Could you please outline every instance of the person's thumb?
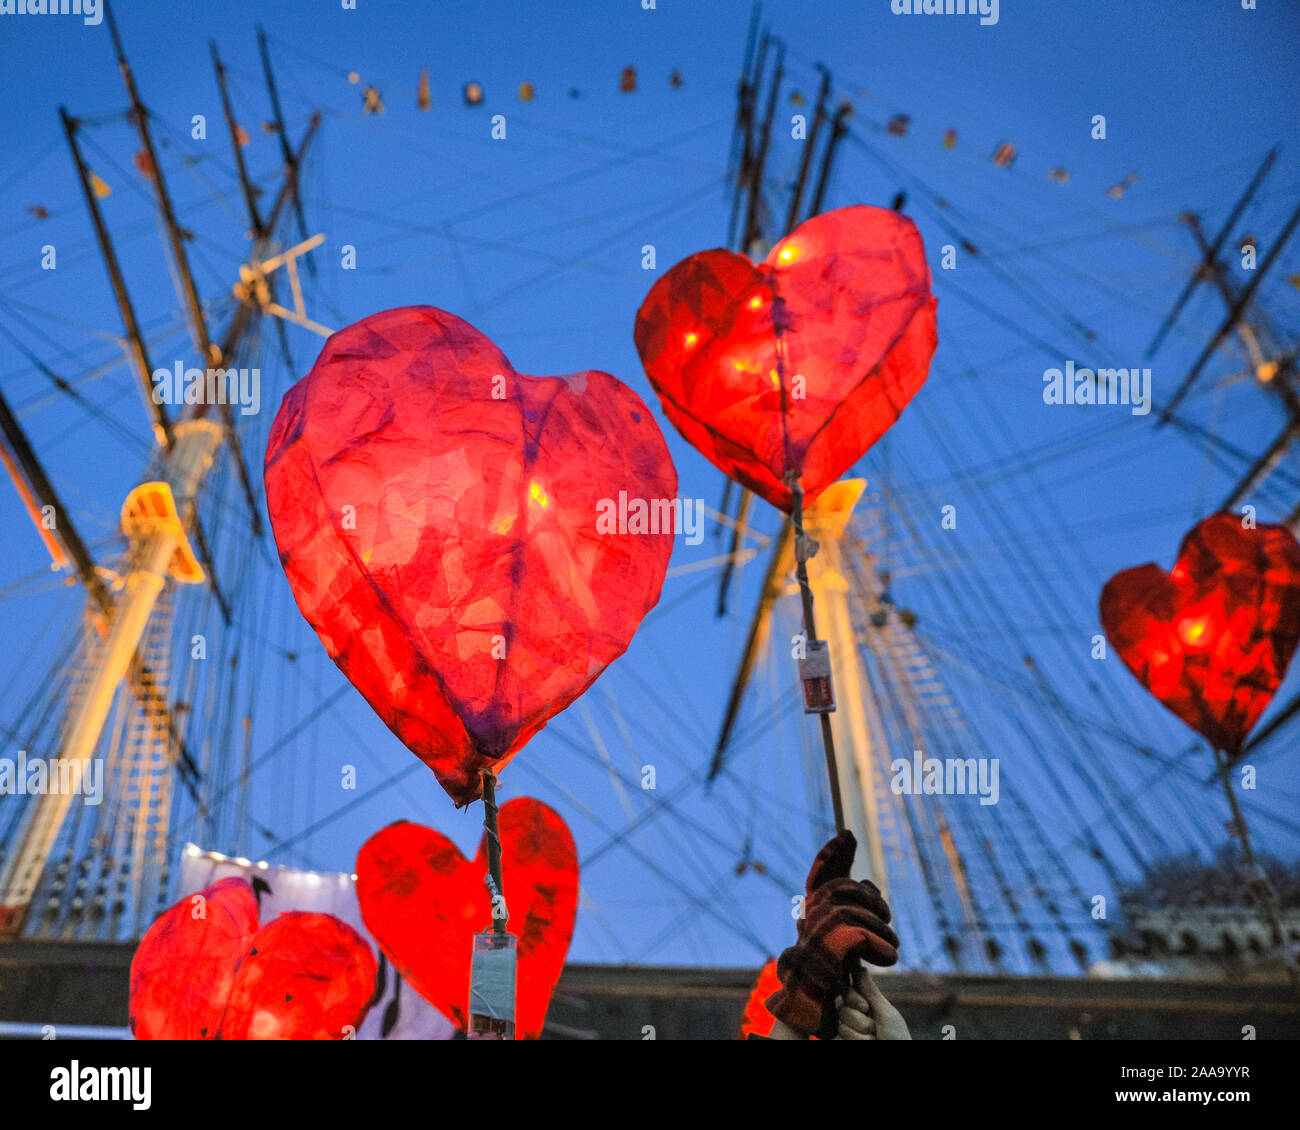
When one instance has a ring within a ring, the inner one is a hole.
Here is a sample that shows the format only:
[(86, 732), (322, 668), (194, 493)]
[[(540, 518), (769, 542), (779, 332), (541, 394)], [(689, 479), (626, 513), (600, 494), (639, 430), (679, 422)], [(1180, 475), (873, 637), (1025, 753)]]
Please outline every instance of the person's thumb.
[(871, 1007), (873, 1015), (877, 1015), (876, 1009), (878, 1004), (888, 1004), (881, 991), (872, 978), (868, 966), (863, 962), (855, 980), (855, 985), (859, 994), (863, 996)]
[(814, 861), (807, 876), (806, 891), (810, 896), (821, 886), (830, 880), (849, 877), (857, 845), (853, 832), (845, 828), (823, 846)]

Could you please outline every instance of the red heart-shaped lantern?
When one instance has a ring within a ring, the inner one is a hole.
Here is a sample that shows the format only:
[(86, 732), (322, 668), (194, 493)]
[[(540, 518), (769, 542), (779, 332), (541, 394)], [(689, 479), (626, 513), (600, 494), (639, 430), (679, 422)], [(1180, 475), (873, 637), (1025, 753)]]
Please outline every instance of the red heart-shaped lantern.
[(289, 389), (270, 432), (265, 471), (268, 506), (282, 563), (297, 603), (336, 663), (394, 733), (429, 766), (459, 806), (481, 796), (481, 770), (500, 768), (547, 720), (574, 700), (626, 649), (642, 618), (657, 602), (672, 547), (672, 530), (599, 522), (620, 499), (673, 500), (677, 477), (657, 423), (637, 395), (611, 375), (593, 370), (561, 378), (518, 375), (502, 353), (467, 322), (432, 307), (408, 307), (375, 314), (331, 336), (310, 373)]
[(175, 903), (148, 929), (133, 958), (130, 980), (130, 1026), (136, 1039), (344, 1039), (359, 1029), (374, 994), (377, 966), (369, 946), (356, 931), (330, 914), (289, 912), (258, 929), (258, 903), (250, 883), (232, 876)]
[(1300, 544), (1284, 525), (1263, 525), (1246, 530), (1239, 517), (1224, 512), (1203, 520), (1183, 538), (1177, 563), (1170, 574), (1151, 563), (1121, 572), (1105, 584), (1100, 601), (1101, 620), (1109, 640), (1129, 668), (1149, 691), (1179, 718), (1205, 736), (1215, 748), (1236, 756), (1247, 734), (1274, 696), (1300, 639)]
[(369, 946), (351, 926), (328, 914), (287, 911), (259, 931), (239, 964), (221, 1031), (222, 1039), (247, 1040), (281, 1039), (334, 1040), (354, 1037), (375, 990), (377, 966)]
[[(362, 846), (356, 865), (358, 898), (365, 926), (403, 978), (462, 1029), (466, 1026), (473, 935), (491, 927), (491, 907), (484, 880), (487, 870), (486, 842), (481, 842), (475, 858), (467, 861), (452, 842), (434, 829), (399, 821), (379, 831)], [(502, 854), (502, 887), (509, 915), (509, 929), (518, 936), (515, 1026), (516, 1038), (539, 1037), (552, 993), (562, 970), (573, 930), (578, 895), (578, 864), (575, 844), (562, 818), (545, 804), (528, 797), (506, 802), (498, 811)]]
[(635, 341), (648, 376), (675, 428), (723, 472), (788, 513), (792, 504), (786, 473), (799, 475), (807, 503), (850, 467), (894, 422), (924, 382), (937, 342), (934, 300), (921, 236), (911, 220), (890, 210), (857, 206), (824, 213), (805, 222), (773, 247), (762, 264), (721, 248), (696, 254), (673, 267), (651, 289), (637, 315)]
[(766, 1000), (782, 988), (777, 970), (777, 959), (773, 957), (766, 961), (759, 974), (746, 1003), (741, 1022), (740, 1038), (745, 1041), (752, 1035), (757, 1037), (770, 1038), (776, 1019), (766, 1008)]
[(258, 932), (258, 904), (252, 887), (240, 878), (227, 878), (197, 894), (184, 897), (162, 914), (144, 935), (133, 958), (130, 975), (130, 1027), (136, 1039), (216, 1039), (234, 983), (237, 966)]

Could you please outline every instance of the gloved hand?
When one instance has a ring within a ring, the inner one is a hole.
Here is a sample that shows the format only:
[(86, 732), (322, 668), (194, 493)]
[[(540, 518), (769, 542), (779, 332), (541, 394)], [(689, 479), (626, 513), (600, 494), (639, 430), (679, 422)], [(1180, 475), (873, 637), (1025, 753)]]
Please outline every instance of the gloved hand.
[(795, 1031), (823, 1039), (833, 1039), (837, 1030), (836, 998), (845, 992), (861, 958), (877, 966), (890, 966), (897, 962), (899, 940), (888, 924), (892, 914), (875, 884), (848, 878), (857, 844), (852, 832), (844, 830), (827, 843), (816, 856), (807, 878), (804, 915), (798, 922), (796, 942), (779, 956), (777, 970), (782, 987), (765, 1002), (769, 1012)]

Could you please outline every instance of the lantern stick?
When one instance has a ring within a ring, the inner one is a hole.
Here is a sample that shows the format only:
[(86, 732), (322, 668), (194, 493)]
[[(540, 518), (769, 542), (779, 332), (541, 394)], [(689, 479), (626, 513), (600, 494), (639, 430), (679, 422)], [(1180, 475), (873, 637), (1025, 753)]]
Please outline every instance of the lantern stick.
[(1251, 874), (1249, 886), (1263, 919), (1269, 927), (1272, 942), (1282, 956), (1285, 972), (1293, 990), (1300, 996), (1300, 972), (1286, 950), (1286, 936), (1277, 908), (1274, 891), (1266, 873), (1258, 863), (1252, 848), (1249, 831), (1233, 788), (1230, 774), (1231, 762), (1226, 752), (1216, 749), (1214, 754), (1220, 777), (1232, 814), (1234, 825), (1241, 839), (1243, 855)]
[[(800, 588), (804, 632), (807, 646), (817, 642), (813, 597), (806, 565), (807, 558), (815, 554), (817, 546), (805, 537), (803, 526), (803, 491), (798, 473), (791, 469), (785, 474), (785, 481), (791, 492), (792, 499), (791, 520), (795, 536), (794, 547), (797, 580)], [(782, 297), (774, 292), (772, 314), (776, 345), (777, 381), (780, 390), (785, 467), (792, 468), (793, 455), (786, 419), (789, 399), (787, 389), (784, 332), (788, 325), (788, 317)], [(820, 724), (828, 775), (831, 802), (837, 833), (846, 830), (831, 721), (827, 713), (820, 713)]]
[[(809, 581), (806, 563), (809, 547), (803, 528), (803, 490), (798, 477), (792, 473), (787, 475), (792, 495), (791, 519), (795, 536), (796, 577), (799, 585), (802, 604), (803, 623), (807, 645), (817, 642), (813, 594)], [(833, 813), (837, 832), (846, 829), (831, 722), (828, 713), (820, 713), (820, 720)]]
[[(501, 872), (501, 843), (498, 830), (498, 808), (495, 797), (496, 778), (490, 769), (482, 771), (484, 814), (484, 828), (487, 845), (489, 872), (486, 878), (486, 884), (493, 899), (493, 929), (498, 934), (505, 934), (507, 919)], [(497, 917), (496, 912), (499, 895), (502, 915)]]

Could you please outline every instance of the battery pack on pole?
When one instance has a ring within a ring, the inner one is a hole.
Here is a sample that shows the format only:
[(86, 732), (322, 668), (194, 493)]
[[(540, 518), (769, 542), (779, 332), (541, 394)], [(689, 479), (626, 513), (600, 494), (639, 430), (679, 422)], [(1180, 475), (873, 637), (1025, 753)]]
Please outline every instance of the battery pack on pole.
[(829, 649), (826, 642), (813, 640), (806, 643), (806, 653), (799, 661), (799, 676), (803, 687), (805, 714), (823, 714), (835, 712), (835, 706)]

